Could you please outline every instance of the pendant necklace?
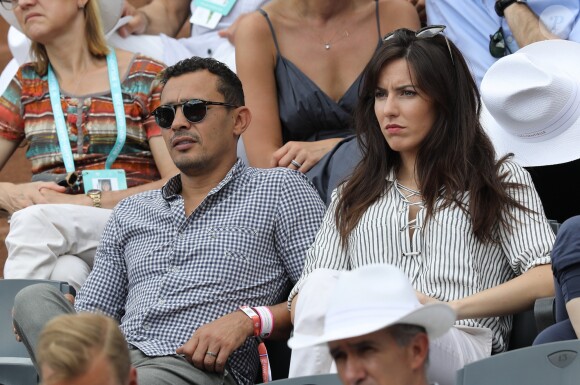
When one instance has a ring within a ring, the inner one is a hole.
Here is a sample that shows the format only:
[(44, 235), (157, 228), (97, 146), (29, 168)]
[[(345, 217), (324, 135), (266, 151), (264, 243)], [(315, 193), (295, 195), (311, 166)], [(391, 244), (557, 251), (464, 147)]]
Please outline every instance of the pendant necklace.
[(317, 39), (320, 44), (324, 47), (325, 51), (330, 50), (332, 46), (342, 40), (347, 38), (351, 36), (351, 32), (349, 32), (349, 29), (354, 23), (356, 20), (346, 26), (346, 28), (340, 28), (336, 30), (330, 39), (321, 39), (319, 35), (313, 35), (310, 31), (310, 34)]
[(349, 37), (350, 35), (349, 31), (346, 28), (337, 40), (335, 38), (337, 34), (337, 33), (334, 34), (331, 39), (323, 42), (321, 41), (319, 42), (323, 43), (325, 49), (328, 50), (331, 48), (332, 44), (336, 43), (341, 40)]

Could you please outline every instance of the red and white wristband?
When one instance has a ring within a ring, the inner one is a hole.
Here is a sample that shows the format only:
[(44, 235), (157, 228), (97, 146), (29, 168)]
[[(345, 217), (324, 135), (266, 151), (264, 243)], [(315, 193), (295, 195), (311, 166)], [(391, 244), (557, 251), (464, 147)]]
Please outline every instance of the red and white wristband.
[(252, 308), (248, 306), (241, 306), (240, 309), (252, 320), (253, 326), (253, 333), (255, 337), (257, 337), (259, 342), (258, 347), (259, 357), (261, 365), (263, 384), (272, 381), (271, 370), (266, 347), (262, 339), (270, 336), (273, 330), (274, 324), (274, 318), (268, 307), (258, 307)]
[(254, 329), (254, 336), (262, 338), (268, 338), (272, 334), (274, 327), (274, 318), (272, 313), (268, 307), (264, 306), (257, 307), (241, 306), (240, 308), (247, 316), (251, 318), (253, 323)]

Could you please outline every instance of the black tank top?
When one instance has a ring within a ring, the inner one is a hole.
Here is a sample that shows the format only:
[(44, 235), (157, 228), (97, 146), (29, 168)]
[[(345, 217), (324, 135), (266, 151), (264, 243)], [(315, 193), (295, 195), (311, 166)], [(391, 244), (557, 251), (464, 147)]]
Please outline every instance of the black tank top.
[[(358, 99), (358, 93), (362, 75), (359, 76), (337, 103), (323, 91), (295, 65), (289, 60), (283, 57), (280, 52), (275, 32), (268, 15), (263, 9), (258, 9), (266, 19), (270, 27), (277, 52), (275, 74), (278, 96), (279, 111), (282, 128), (283, 142), (294, 141), (314, 141), (332, 138), (343, 138), (354, 134), (352, 115)], [(376, 17), (378, 36), (378, 48), (382, 43), (380, 30), (379, 9), (378, 0), (375, 0), (376, 6)]]

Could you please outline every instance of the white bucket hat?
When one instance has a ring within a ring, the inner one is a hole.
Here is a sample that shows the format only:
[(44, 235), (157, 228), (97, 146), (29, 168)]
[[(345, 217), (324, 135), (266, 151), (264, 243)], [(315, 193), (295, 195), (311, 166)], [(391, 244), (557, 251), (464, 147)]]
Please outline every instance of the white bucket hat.
[[(123, 0), (98, 0), (101, 17), (103, 23), (104, 33), (106, 34), (114, 28), (118, 20), (120, 19), (123, 7)], [(7, 10), (0, 4), (0, 15), (11, 25), (21, 32), (23, 32), (19, 23), (13, 12)]]
[(529, 45), (508, 56), (501, 58), (489, 68), (481, 83), (481, 92), (483, 103), (481, 122), (492, 141), (499, 157), (509, 153), (514, 153), (514, 160), (523, 166), (543, 166), (570, 162), (580, 158), (580, 43), (563, 40), (548, 40)]
[(316, 345), (322, 343), (365, 335), (395, 324), (409, 324), (421, 326), (425, 328), (430, 338), (435, 338), (441, 336), (452, 326), (456, 319), (456, 315), (449, 305), (442, 303), (423, 305), (419, 303), (414, 290), (405, 274), (394, 266), (385, 264), (370, 264), (351, 271), (342, 271), (339, 276), (334, 290), (330, 295), (327, 312), (324, 321), (324, 330), (320, 336), (307, 338), (303, 336), (295, 336), (288, 341), (288, 345), (293, 349)]

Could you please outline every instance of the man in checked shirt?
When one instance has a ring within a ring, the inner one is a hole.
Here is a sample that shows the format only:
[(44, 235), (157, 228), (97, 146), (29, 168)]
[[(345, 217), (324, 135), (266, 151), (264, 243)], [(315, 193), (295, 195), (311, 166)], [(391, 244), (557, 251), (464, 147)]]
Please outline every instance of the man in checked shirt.
[[(250, 112), (244, 105), (242, 86), (237, 76), (224, 65), (214, 60), (195, 57), (177, 63), (163, 73), (162, 105), (152, 113), (160, 126), (171, 156), (180, 172), (161, 189), (135, 195), (120, 202), (110, 218), (97, 251), (94, 268), (78, 295), (73, 307), (60, 293), (45, 285), (33, 285), (19, 293), (15, 300), (14, 315), (15, 328), (30, 352), (34, 352), (39, 331), (49, 319), (59, 314), (83, 311), (100, 312), (117, 319), (130, 348), (131, 359), (140, 384), (249, 384), (254, 382), (259, 365), (256, 334), (272, 334), (272, 338), (287, 338), (291, 325), (285, 301), (290, 288), (300, 278), (305, 251), (313, 242), (325, 209), (316, 191), (303, 174), (287, 169), (254, 169), (245, 166), (236, 156), (237, 141), (250, 122)], [(253, 306), (263, 325), (256, 328), (252, 319), (239, 308), (244, 305)]]

